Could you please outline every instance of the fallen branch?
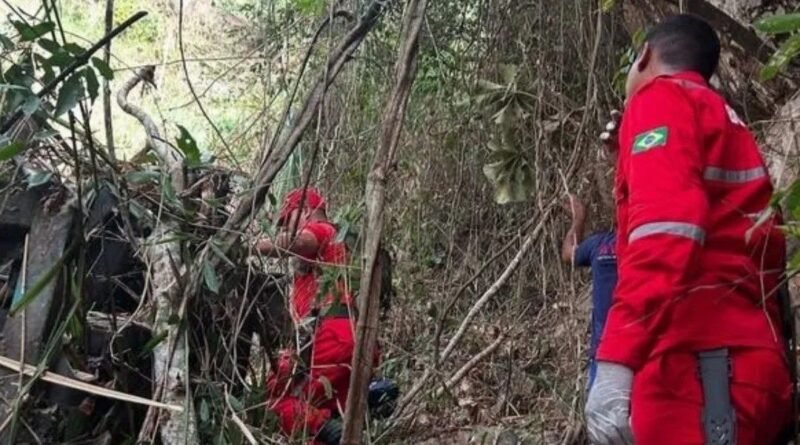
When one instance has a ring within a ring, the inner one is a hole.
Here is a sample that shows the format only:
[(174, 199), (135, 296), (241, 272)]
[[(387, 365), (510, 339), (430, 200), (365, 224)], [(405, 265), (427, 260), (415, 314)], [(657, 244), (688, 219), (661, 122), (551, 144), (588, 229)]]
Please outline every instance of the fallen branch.
[(377, 342), (382, 268), (389, 265), (380, 264), (378, 255), (384, 222), (385, 189), (398, 146), (412, 84), (416, 74), (420, 32), (424, 19), (428, 0), (410, 0), (406, 5), (397, 62), (395, 66), (395, 83), (383, 114), (381, 143), (376, 151), (366, 185), (365, 197), (367, 214), (364, 231), (365, 235), (362, 256), (362, 268), (358, 304), (359, 314), (356, 331), (356, 343), (352, 361), (352, 370), (345, 413), (343, 420), (343, 432), (341, 443), (345, 445), (358, 445), (362, 443), (363, 427), (367, 401), (368, 385), (373, 373), (372, 364)]
[(436, 397), (440, 397), (444, 393), (445, 389), (450, 390), (456, 385), (473, 369), (482, 361), (492, 354), (508, 337), (508, 333), (504, 331), (497, 339), (467, 362), (446, 381), (443, 388), (439, 388), (436, 393)]
[[(183, 412), (183, 406), (167, 404), (156, 401), (91, 384), (75, 379), (70, 378), (48, 371), (44, 371), (39, 378), (44, 381), (65, 387), (82, 391), (100, 396), (117, 400), (179, 412)], [(7, 357), (0, 356), (0, 366), (16, 371), (19, 371), (29, 377), (35, 376), (37, 372), (37, 368), (31, 365), (25, 364)]]

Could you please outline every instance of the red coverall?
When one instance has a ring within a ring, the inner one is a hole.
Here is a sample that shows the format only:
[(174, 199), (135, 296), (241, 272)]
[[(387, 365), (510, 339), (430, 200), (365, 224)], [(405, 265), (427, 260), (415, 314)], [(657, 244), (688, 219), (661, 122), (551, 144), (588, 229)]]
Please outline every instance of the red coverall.
[[(320, 304), (316, 301), (319, 285), (319, 268), (342, 266), (346, 264), (346, 253), (344, 244), (335, 241), (336, 229), (331, 223), (323, 221), (309, 221), (301, 229), (310, 232), (316, 237), (320, 247), (317, 258), (306, 258), (313, 266), (311, 272), (295, 274), (291, 298), (291, 313), (296, 323), (309, 316), (313, 307), (320, 307), (321, 317), (318, 322), (312, 341), (310, 372), (308, 376), (291, 379), (296, 367), (292, 351), (284, 351), (279, 359), (278, 368), (268, 377), (267, 386), (270, 408), (278, 417), (280, 425), (285, 434), (294, 436), (305, 433), (311, 438), (332, 415), (345, 408), (350, 376), (350, 366), (354, 348), (354, 322), (350, 316), (324, 316), (326, 308), (330, 307), (336, 297), (329, 293)], [(342, 305), (349, 307), (352, 298), (339, 282), (338, 296)]]
[(765, 165), (752, 135), (721, 96), (711, 89), (698, 73), (688, 72), (657, 78), (635, 93), (625, 108), (621, 128), (615, 192), (617, 201), (619, 278), (604, 334), (597, 354), (598, 360), (623, 364), (635, 372), (631, 398), (631, 420), (636, 445), (704, 445), (702, 417), (703, 400), (696, 355), (698, 351), (727, 347), (731, 355), (731, 397), (737, 418), (738, 445), (768, 445), (790, 418), (791, 383), (785, 362), (775, 291), (784, 263), (784, 238), (776, 227), (780, 222), (776, 216), (753, 230), (756, 218), (767, 208), (773, 191)]

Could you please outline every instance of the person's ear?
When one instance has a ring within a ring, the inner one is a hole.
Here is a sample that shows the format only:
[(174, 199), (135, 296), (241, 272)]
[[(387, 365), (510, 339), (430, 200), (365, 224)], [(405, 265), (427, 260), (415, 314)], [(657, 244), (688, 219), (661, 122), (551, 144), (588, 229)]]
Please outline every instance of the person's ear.
[(652, 49), (647, 41), (643, 45), (640, 56), (635, 63), (636, 69), (640, 72), (645, 71), (650, 64), (653, 56)]

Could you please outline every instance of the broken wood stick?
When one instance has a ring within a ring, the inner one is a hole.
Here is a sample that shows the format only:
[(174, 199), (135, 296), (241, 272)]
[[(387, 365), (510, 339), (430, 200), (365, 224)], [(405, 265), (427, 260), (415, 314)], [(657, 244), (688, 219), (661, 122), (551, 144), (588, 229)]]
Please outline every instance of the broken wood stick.
[[(45, 370), (40, 379), (49, 383), (86, 392), (104, 397), (123, 401), (181, 412), (184, 410), (183, 406), (167, 404), (117, 391), (94, 385), (70, 378)], [(37, 368), (31, 365), (25, 364), (7, 357), (0, 356), (0, 366), (13, 370), (18, 370), (22, 369), (22, 373), (29, 377), (35, 376), (37, 372)]]
[(444, 386), (439, 388), (435, 394), (437, 398), (444, 394), (445, 390), (449, 390), (453, 388), (473, 369), (482, 361), (495, 352), (502, 343), (505, 342), (508, 337), (508, 332), (502, 332), (496, 339), (496, 340), (469, 360), (444, 383)]

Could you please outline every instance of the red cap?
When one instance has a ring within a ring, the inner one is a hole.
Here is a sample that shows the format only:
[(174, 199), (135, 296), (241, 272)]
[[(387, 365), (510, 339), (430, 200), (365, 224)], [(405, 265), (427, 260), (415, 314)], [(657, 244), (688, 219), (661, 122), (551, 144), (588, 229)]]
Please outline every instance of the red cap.
[(310, 210), (326, 210), (326, 202), (320, 193), (315, 188), (309, 188), (305, 189), (299, 188), (289, 192), (285, 197), (281, 208), (278, 221), (283, 222), (289, 215), (293, 211), (299, 209), (302, 201), (303, 203), (303, 207)]

